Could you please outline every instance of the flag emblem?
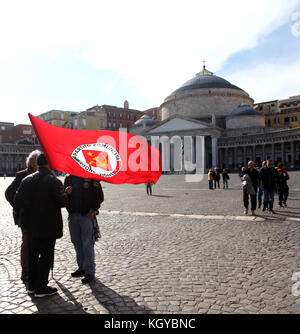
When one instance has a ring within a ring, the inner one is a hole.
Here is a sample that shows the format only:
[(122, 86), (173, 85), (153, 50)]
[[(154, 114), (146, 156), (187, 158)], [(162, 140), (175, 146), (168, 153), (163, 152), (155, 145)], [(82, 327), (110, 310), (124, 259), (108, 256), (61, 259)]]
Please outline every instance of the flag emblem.
[(78, 146), (73, 152), (72, 157), (80, 166), (88, 172), (104, 177), (112, 177), (120, 171), (122, 167), (122, 161), (120, 156), (116, 149), (109, 145), (104, 143), (96, 143), (92, 144), (86, 144)]

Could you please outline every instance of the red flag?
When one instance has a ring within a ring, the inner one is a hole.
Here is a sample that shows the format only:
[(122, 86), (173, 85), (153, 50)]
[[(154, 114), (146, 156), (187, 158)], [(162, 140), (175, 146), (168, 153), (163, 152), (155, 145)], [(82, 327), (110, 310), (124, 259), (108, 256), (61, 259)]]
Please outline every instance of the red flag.
[(156, 183), (161, 174), (161, 163), (159, 150), (151, 146), (144, 140), (127, 132), (113, 131), (76, 130), (63, 128), (51, 125), (30, 114), (28, 114), (38, 139), (52, 169), (81, 177), (95, 179), (115, 184), (130, 183), (134, 184), (139, 183)]

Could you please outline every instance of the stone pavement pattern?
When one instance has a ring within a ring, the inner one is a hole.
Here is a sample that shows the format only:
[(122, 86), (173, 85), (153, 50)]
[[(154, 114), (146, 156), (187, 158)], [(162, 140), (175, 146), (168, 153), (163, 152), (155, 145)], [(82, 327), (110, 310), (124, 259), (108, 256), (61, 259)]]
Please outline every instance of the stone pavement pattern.
[(154, 187), (152, 197), (148, 197), (144, 185), (117, 185), (104, 184), (105, 199), (99, 219), (102, 238), (95, 244), (96, 260), (96, 281), (88, 285), (82, 285), (80, 279), (74, 279), (70, 275), (76, 268), (75, 253), (70, 240), (67, 224), (67, 212), (63, 208), (64, 224), (64, 236), (56, 242), (54, 275), (49, 284), (57, 287), (59, 291), (57, 295), (41, 299), (28, 296), (20, 278), (21, 273), (19, 259), (21, 232), (13, 223), (11, 209), (3, 194), (5, 189), (12, 179), (0, 180), (0, 234), (0, 313), (22, 314), (27, 313), (83, 314), (88, 313), (102, 314), (133, 313), (187, 313), (191, 314), (208, 313), (300, 313), (300, 298), (291, 294), (293, 272), (300, 272), (300, 212), (299, 208), (300, 192), (300, 172), (292, 172), (291, 177), (291, 193), (287, 208), (280, 208), (276, 205), (277, 215), (263, 214), (258, 210), (259, 218), (243, 216), (242, 195), (238, 176), (231, 174), (230, 190), (208, 190), (206, 178), (202, 183), (184, 183), (184, 176), (163, 176)]

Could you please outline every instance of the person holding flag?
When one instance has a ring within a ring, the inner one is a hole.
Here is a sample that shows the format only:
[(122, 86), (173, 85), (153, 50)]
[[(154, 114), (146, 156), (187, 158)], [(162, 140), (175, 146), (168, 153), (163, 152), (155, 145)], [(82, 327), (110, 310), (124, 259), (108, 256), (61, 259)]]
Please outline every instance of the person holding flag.
[[(69, 199), (67, 207), (70, 236), (76, 252), (76, 258), (78, 266), (77, 270), (70, 275), (73, 277), (84, 277), (81, 282), (84, 284), (91, 282), (95, 279), (95, 261), (94, 244), (95, 240), (94, 235), (94, 227), (93, 220), (95, 219), (101, 204), (105, 200), (100, 182), (90, 179), (83, 178), (71, 175), (68, 175), (65, 179), (64, 186)], [(93, 159), (91, 155), (89, 159)]]

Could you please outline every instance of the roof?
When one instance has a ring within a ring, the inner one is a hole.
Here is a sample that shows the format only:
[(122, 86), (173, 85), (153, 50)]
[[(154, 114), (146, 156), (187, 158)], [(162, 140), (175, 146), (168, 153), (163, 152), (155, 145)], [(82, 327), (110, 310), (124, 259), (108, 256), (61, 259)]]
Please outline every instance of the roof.
[(196, 74), (194, 78), (191, 79), (185, 83), (179, 88), (172, 93), (173, 94), (177, 93), (182, 91), (195, 89), (210, 88), (226, 88), (231, 89), (242, 90), (242, 89), (232, 84), (226, 80), (213, 74), (213, 73), (205, 69), (205, 66), (202, 71)]
[(240, 105), (234, 110), (226, 117), (228, 119), (236, 117), (245, 116), (263, 116), (263, 114), (258, 111), (251, 106), (249, 105)]

